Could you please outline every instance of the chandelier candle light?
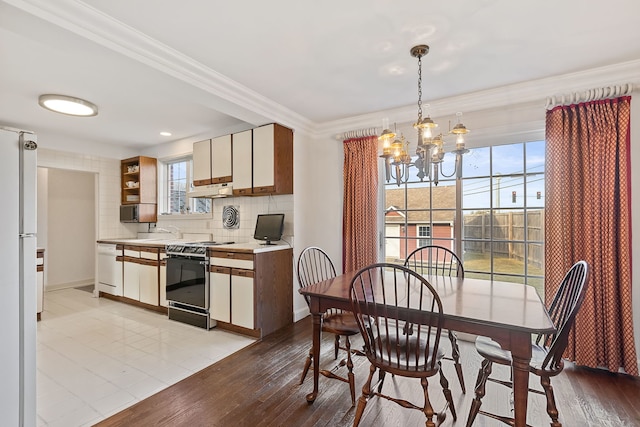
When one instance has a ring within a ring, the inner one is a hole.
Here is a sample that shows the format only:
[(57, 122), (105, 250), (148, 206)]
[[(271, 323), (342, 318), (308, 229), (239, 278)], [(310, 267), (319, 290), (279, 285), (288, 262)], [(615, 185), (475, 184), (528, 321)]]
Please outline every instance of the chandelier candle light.
[(459, 122), (447, 133), (456, 135), (456, 149), (451, 151), (456, 155), (454, 170), (450, 175), (446, 175), (440, 166), (444, 158), (444, 137), (443, 133), (435, 134), (435, 129), (439, 126), (428, 116), (423, 119), (422, 114), (422, 59), (429, 51), (429, 45), (417, 45), (412, 48), (410, 52), (412, 56), (418, 58), (418, 115), (417, 120), (413, 127), (417, 130), (418, 138), (416, 153), (417, 158), (414, 162), (408, 152), (409, 143), (402, 135), (396, 140), (396, 133), (388, 129), (388, 125), (383, 122), (383, 130), (379, 138), (383, 145), (383, 153), (379, 156), (385, 159), (385, 173), (387, 182), (394, 178), (398, 186), (409, 179), (409, 167), (417, 167), (417, 177), (422, 181), (426, 178), (438, 186), (440, 173), (443, 177), (449, 178), (457, 173), (456, 177), (461, 179), (462, 171), (462, 155), (470, 151), (465, 146), (464, 137), (469, 131), (461, 122), (462, 113), (456, 113)]

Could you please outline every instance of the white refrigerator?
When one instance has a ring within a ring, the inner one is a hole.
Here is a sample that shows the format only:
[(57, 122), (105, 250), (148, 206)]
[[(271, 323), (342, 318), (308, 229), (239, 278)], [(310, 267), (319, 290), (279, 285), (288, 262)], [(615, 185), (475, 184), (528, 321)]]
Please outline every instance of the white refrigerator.
[(32, 133), (0, 126), (0, 181), (1, 185), (0, 234), (0, 379), (0, 426), (36, 426), (36, 266), (36, 202), (37, 150), (36, 136)]

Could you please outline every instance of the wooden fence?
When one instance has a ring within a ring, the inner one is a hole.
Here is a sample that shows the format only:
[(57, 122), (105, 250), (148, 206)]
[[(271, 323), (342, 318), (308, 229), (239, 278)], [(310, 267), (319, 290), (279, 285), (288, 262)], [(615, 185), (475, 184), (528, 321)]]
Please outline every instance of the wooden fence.
[(544, 264), (544, 248), (542, 242), (544, 242), (544, 209), (539, 210), (528, 210), (525, 216), (525, 211), (509, 211), (493, 213), (493, 219), (489, 212), (477, 212), (464, 215), (463, 235), (465, 252), (488, 253), (493, 243), (494, 255), (500, 255), (525, 261), (525, 232), (528, 236), (528, 263), (542, 268)]

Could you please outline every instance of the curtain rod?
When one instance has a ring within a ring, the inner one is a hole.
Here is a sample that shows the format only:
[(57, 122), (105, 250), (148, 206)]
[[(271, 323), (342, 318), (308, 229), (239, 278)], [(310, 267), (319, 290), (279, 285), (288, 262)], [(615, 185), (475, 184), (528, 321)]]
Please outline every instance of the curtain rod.
[(336, 140), (345, 140), (355, 138), (359, 138), (373, 136), (378, 136), (379, 132), (378, 132), (376, 127), (367, 128), (356, 130), (347, 131), (341, 134), (336, 135)]
[(547, 98), (546, 103), (546, 109), (549, 110), (559, 105), (569, 105), (578, 103), (619, 97), (629, 95), (633, 92), (633, 83), (626, 83), (624, 84), (604, 87), (556, 95)]

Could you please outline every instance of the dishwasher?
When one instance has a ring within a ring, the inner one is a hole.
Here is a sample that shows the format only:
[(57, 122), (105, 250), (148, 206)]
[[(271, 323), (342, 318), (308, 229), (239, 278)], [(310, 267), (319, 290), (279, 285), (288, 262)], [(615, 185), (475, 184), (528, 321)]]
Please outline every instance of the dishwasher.
[(112, 295), (119, 296), (123, 296), (123, 264), (122, 260), (123, 252), (123, 245), (99, 243), (97, 250), (98, 256), (96, 290), (105, 293)]

